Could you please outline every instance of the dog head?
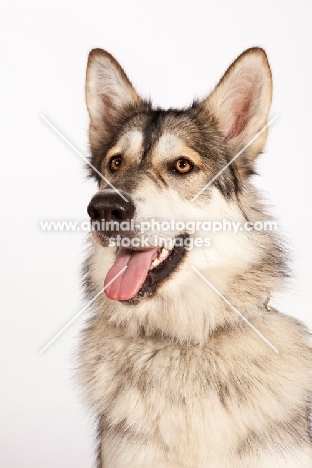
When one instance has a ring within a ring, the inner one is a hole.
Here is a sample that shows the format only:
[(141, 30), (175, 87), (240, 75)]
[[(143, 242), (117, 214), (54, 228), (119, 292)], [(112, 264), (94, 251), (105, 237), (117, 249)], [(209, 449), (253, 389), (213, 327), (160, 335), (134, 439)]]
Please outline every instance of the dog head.
[[(165, 233), (158, 227), (173, 220), (183, 223), (226, 218), (242, 221), (252, 216), (250, 210), (256, 208), (257, 200), (246, 189), (250, 175), (254, 173), (254, 160), (264, 147), (267, 134), (266, 123), (271, 101), (272, 89), (271, 74), (265, 52), (258, 47), (246, 51), (230, 66), (212, 93), (205, 99), (181, 110), (171, 109), (167, 110), (157, 109), (138, 95), (122, 68), (110, 54), (100, 49), (95, 49), (90, 53), (87, 67), (86, 98), (90, 118), (91, 174), (98, 181), (99, 189), (88, 206), (88, 212), (92, 221), (101, 224), (94, 234), (95, 240), (93, 262), (94, 279), (105, 281), (105, 292), (109, 299), (130, 305), (148, 301), (153, 302), (161, 300), (172, 301), (174, 296), (184, 294), (192, 280), (192, 264), (200, 271), (209, 269), (221, 289), (223, 280), (241, 272), (257, 258), (257, 245), (252, 235), (234, 236), (230, 233), (218, 233), (208, 241), (199, 224), (192, 230), (179, 230), (174, 223)], [(190, 250), (188, 246), (195, 237), (203, 237), (196, 248)], [(162, 248), (155, 240), (162, 236), (171, 241)], [(115, 241), (113, 248), (109, 247), (111, 240)], [(123, 231), (122, 223), (129, 228)], [(142, 223), (145, 229), (142, 237)]]

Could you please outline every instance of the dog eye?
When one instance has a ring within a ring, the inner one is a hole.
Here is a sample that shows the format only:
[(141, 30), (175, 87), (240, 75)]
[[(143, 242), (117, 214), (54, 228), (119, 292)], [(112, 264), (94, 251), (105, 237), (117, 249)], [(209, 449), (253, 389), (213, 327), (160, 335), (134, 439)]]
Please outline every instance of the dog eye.
[(114, 156), (110, 159), (109, 164), (109, 169), (112, 171), (116, 171), (120, 168), (122, 160), (122, 158), (119, 154), (118, 156)]
[(184, 158), (181, 158), (177, 160), (174, 165), (174, 171), (184, 174), (190, 172), (193, 168), (194, 167), (193, 165), (188, 159)]

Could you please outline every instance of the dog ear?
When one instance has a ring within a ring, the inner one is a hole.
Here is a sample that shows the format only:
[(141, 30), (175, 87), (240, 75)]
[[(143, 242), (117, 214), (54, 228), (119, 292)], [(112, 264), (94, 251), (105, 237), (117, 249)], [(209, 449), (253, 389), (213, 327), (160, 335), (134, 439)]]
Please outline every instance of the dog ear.
[(86, 101), (90, 119), (90, 141), (108, 138), (111, 136), (122, 116), (125, 109), (131, 105), (140, 103), (141, 99), (136, 92), (122, 68), (112, 55), (101, 49), (93, 49), (89, 55), (87, 67), (86, 82)]
[[(267, 56), (262, 48), (251, 48), (242, 53), (233, 63), (226, 72), (214, 90), (203, 103), (216, 120), (220, 130), (231, 149), (232, 158), (245, 147), (257, 134), (266, 125), (272, 97), (272, 78)], [(263, 149), (267, 136), (267, 128), (255, 140), (235, 161), (237, 168), (246, 175), (253, 172), (253, 162), (256, 157)]]

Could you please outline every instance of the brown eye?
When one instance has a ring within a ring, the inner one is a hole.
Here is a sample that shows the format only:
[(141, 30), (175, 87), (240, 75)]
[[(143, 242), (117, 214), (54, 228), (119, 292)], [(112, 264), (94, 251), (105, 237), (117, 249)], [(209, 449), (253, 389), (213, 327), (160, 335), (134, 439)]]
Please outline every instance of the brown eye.
[(193, 165), (192, 164), (189, 160), (184, 158), (181, 158), (177, 160), (174, 165), (174, 170), (179, 173), (184, 174), (189, 172), (193, 169)]
[(111, 158), (109, 163), (109, 167), (111, 171), (116, 171), (120, 168), (122, 160), (121, 156), (115, 156)]

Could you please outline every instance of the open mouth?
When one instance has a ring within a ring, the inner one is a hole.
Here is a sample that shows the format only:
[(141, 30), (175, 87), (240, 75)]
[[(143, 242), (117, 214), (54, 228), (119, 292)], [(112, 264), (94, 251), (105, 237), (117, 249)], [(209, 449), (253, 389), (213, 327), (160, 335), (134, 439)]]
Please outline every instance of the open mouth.
[[(117, 252), (115, 262), (105, 278), (104, 285), (105, 287), (111, 280), (112, 282), (105, 290), (106, 295), (111, 299), (134, 304), (144, 297), (153, 295), (155, 293), (157, 286), (173, 272), (182, 259), (186, 251), (184, 247), (184, 242), (180, 242), (179, 245), (174, 245), (173, 249), (159, 248), (146, 249), (141, 251), (127, 249), (120, 247)], [(113, 281), (112, 280), (126, 265), (127, 269)], [(179, 238), (184, 241), (185, 236)]]

